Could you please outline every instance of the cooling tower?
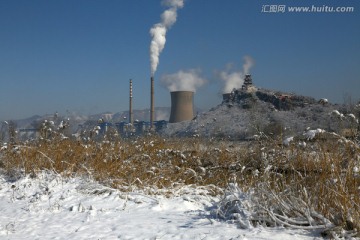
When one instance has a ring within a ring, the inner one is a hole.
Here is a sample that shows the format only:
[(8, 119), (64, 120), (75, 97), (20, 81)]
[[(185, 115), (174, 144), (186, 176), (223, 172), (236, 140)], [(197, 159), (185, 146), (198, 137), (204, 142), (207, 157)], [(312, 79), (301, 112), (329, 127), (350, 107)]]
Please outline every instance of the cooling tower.
[(169, 122), (172, 123), (184, 121), (193, 119), (194, 114), (193, 111), (193, 98), (194, 92), (190, 91), (173, 91), (175, 92), (171, 92), (171, 112)]

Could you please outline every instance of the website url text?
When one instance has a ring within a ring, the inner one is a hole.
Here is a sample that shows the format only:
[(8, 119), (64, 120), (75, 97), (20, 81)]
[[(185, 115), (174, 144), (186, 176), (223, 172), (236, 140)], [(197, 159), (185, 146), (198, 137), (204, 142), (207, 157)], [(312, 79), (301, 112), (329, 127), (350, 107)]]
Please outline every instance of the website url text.
[(354, 7), (348, 6), (337, 6), (339, 7), (325, 5), (319, 6), (311, 5), (313, 6), (296, 6), (276, 5), (263, 5), (261, 11), (263, 13), (283, 13), (287, 12), (296, 13), (351, 13), (355, 11)]

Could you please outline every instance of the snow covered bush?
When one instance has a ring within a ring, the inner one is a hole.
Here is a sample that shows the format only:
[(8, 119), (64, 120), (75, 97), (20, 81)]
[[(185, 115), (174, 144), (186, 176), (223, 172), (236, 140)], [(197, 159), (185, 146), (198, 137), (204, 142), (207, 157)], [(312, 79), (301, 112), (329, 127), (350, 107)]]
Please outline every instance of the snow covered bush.
[(253, 228), (251, 223), (252, 219), (252, 207), (251, 200), (248, 194), (242, 192), (240, 188), (238, 187), (236, 183), (230, 183), (225, 191), (224, 195), (222, 199), (218, 205), (218, 208), (216, 212), (217, 216), (223, 219), (228, 221), (235, 222), (239, 225), (240, 228), (246, 229)]

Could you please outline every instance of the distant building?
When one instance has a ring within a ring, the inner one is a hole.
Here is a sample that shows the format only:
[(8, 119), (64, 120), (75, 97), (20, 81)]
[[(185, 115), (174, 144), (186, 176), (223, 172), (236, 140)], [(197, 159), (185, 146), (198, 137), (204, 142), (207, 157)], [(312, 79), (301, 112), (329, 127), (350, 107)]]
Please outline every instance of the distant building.
[(252, 84), (252, 79), (250, 74), (246, 74), (244, 80), (244, 82), (242, 86), (242, 90), (248, 90), (249, 88), (250, 87), (251, 87), (253, 83)]

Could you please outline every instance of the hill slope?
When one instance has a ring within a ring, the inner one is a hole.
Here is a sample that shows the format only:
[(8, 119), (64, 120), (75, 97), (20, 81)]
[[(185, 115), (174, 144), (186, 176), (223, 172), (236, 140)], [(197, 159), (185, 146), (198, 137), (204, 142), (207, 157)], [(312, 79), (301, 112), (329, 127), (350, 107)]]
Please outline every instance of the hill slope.
[(357, 120), (351, 112), (352, 109), (346, 106), (328, 103), (324, 100), (316, 101), (314, 98), (264, 89), (252, 89), (250, 90), (237, 90), (228, 95), (221, 104), (204, 113), (197, 115), (193, 120), (184, 122), (169, 124), (163, 133), (170, 136), (189, 136), (197, 134), (203, 137), (222, 137), (245, 140), (251, 138), (256, 134), (263, 133), (270, 135), (275, 134), (289, 135), (301, 133), (308, 128), (321, 128), (328, 131), (341, 132), (343, 129), (356, 128), (358, 124)]

